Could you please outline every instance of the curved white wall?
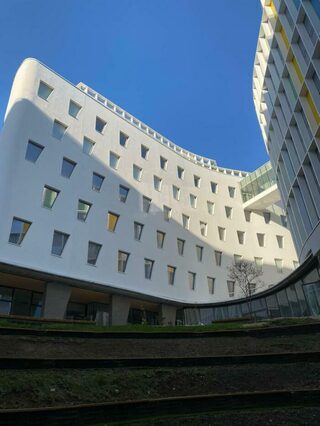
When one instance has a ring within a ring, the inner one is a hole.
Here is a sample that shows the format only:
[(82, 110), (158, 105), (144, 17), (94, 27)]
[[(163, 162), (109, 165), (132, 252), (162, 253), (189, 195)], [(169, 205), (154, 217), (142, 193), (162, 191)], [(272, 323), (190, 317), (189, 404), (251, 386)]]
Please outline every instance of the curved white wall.
[[(20, 66), (14, 81), (1, 137), (0, 178), (0, 202), (3, 207), (0, 231), (0, 261), (107, 286), (175, 301), (190, 303), (209, 303), (230, 299), (227, 284), (228, 266), (234, 262), (234, 253), (253, 261), (255, 256), (263, 258), (263, 286), (275, 284), (295, 268), (296, 255), (290, 233), (280, 222), (281, 209), (275, 205), (270, 208), (271, 222), (266, 224), (262, 213), (252, 212), (250, 224), (245, 218), (239, 186), (240, 177), (224, 169), (213, 169), (213, 162), (209, 162), (207, 167), (201, 165), (203, 160), (198, 157), (198, 164), (184, 154), (156, 140), (35, 60), (29, 58)], [(8, 242), (13, 216), (33, 222), (20, 247)], [(54, 229), (71, 235), (60, 258), (51, 253), (52, 238)], [(41, 207), (44, 184), (58, 189), (60, 193), (52, 209)], [(27, 143), (29, 139), (43, 145), (44, 149), (37, 161), (33, 163), (25, 159)], [(103, 244), (95, 267), (87, 264), (88, 240)], [(93, 204), (85, 223), (77, 220), (77, 208), (78, 198)], [(60, 174), (63, 156), (73, 160), (78, 164), (69, 180)], [(125, 273), (119, 273), (117, 269), (117, 250), (131, 253)], [(52, 136), (53, 120), (58, 120), (69, 127), (60, 142)], [(115, 234), (106, 229), (106, 218), (108, 210), (120, 215)], [(40, 79), (54, 89), (47, 101), (37, 96)], [(91, 184), (93, 171), (105, 176), (101, 192), (93, 191)], [(144, 257), (155, 261), (151, 280), (144, 279)], [(84, 135), (96, 143), (90, 157), (81, 151)], [(82, 106), (77, 120), (67, 113), (70, 99)], [(118, 171), (109, 168), (109, 154), (110, 150), (120, 156)], [(141, 241), (135, 241), (133, 233), (133, 221), (144, 224)], [(130, 190), (126, 203), (119, 202), (118, 192), (119, 184), (127, 186)], [(156, 230), (164, 231), (166, 235), (163, 250), (156, 247)], [(132, 176), (133, 163), (143, 168), (141, 183), (134, 180)], [(167, 265), (176, 266), (175, 285), (168, 284)], [(152, 198), (152, 205), (149, 214), (142, 211), (142, 195)], [(107, 122), (104, 133), (100, 134), (94, 129), (97, 116)], [(163, 178), (161, 192), (156, 191), (153, 186), (153, 175)], [(179, 256), (177, 252), (177, 237), (185, 240), (184, 256)], [(163, 217), (163, 204), (172, 208), (172, 217), (168, 223)], [(196, 283), (194, 291), (189, 288), (188, 271), (196, 273)], [(127, 147), (119, 146), (119, 131), (129, 135)], [(207, 276), (215, 278), (215, 294), (209, 294)], [(172, 193), (172, 184), (181, 189), (180, 201), (174, 200)], [(142, 159), (140, 153), (141, 143), (150, 149), (148, 159)], [(190, 230), (183, 229), (182, 214), (190, 215)], [(258, 247), (257, 233), (265, 233), (266, 247)], [(200, 235), (200, 220), (208, 224), (207, 238)], [(222, 251), (222, 266), (216, 266), (214, 250)], [(197, 209), (190, 208), (189, 194), (197, 195)], [(200, 263), (196, 257), (196, 245), (203, 246), (203, 259)], [(277, 273), (275, 265), (275, 258), (283, 260), (283, 273)], [(160, 155), (169, 160), (166, 172), (160, 168)], [(220, 241), (217, 227), (226, 228), (226, 241)], [(207, 209), (207, 200), (215, 203), (214, 215), (210, 215)], [(237, 231), (245, 231), (245, 244), (239, 244)], [(185, 170), (183, 181), (177, 177), (177, 165)], [(225, 206), (233, 207), (232, 219), (226, 218)], [(276, 235), (284, 236), (284, 249), (278, 246)], [(200, 189), (194, 186), (194, 174), (201, 178)], [(228, 186), (236, 188), (234, 199), (229, 196)], [(210, 182), (217, 183), (217, 194), (212, 194)]]

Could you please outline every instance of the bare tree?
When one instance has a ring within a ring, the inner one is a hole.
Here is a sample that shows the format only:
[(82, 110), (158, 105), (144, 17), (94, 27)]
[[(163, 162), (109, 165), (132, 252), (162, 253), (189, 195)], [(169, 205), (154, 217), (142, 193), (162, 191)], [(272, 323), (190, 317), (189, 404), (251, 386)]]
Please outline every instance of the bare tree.
[(254, 263), (246, 260), (240, 260), (228, 268), (229, 272), (228, 277), (239, 287), (245, 298), (251, 318), (254, 318), (252, 310), (252, 296), (256, 290), (256, 289), (260, 287), (262, 283), (258, 278), (262, 275), (262, 271), (258, 269)]

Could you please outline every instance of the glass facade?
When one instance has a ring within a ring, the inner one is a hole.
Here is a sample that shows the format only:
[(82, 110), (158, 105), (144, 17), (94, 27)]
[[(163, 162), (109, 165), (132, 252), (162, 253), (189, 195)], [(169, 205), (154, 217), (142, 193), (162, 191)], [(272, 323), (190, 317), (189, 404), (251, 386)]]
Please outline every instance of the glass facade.
[(270, 162), (268, 162), (253, 172), (249, 174), (243, 179), (240, 182), (240, 186), (243, 203), (251, 199), (276, 184), (276, 177), (274, 173)]

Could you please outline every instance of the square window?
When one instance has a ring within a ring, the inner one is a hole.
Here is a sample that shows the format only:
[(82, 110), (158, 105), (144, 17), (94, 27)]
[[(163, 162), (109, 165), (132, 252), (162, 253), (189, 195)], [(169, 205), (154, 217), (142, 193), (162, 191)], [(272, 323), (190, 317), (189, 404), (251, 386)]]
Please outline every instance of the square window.
[(136, 222), (134, 222), (134, 238), (135, 240), (140, 241), (141, 239), (143, 229), (144, 225), (140, 223)]
[(169, 207), (164, 205), (163, 207), (164, 219), (165, 221), (169, 221), (171, 217), (172, 213), (172, 209)]
[(251, 216), (252, 212), (248, 210), (245, 210), (244, 213), (246, 222), (251, 222)]
[(110, 151), (109, 156), (109, 166), (114, 169), (117, 170), (119, 165), (120, 156)]
[(203, 256), (203, 248), (202, 246), (196, 245), (196, 250), (197, 260), (200, 262), (202, 262)]
[(168, 282), (170, 285), (174, 285), (174, 281), (175, 277), (176, 267), (169, 265), (167, 267), (168, 278)]
[(217, 183), (213, 182), (210, 182), (211, 190), (212, 193), (216, 194), (217, 192)]
[(156, 176), (154, 176), (154, 189), (160, 192), (161, 191), (162, 183), (162, 179)]
[(212, 215), (214, 214), (214, 208), (215, 204), (213, 202), (209, 201), (207, 201), (207, 209), (209, 214)]
[(179, 179), (183, 180), (184, 178), (184, 169), (179, 166), (177, 166), (177, 174)]
[(200, 188), (200, 186), (201, 180), (199, 176), (194, 175), (194, 186), (198, 188)]
[(226, 237), (226, 229), (222, 227), (218, 227), (218, 232), (220, 241), (225, 241)]
[(271, 219), (271, 213), (269, 212), (263, 212), (264, 219), (266, 224), (269, 224)]
[(234, 254), (234, 263), (235, 265), (239, 265), (242, 260), (242, 255)]
[(110, 212), (108, 212), (107, 219), (107, 229), (111, 232), (115, 232), (116, 227), (118, 222), (119, 216), (120, 215)]
[(128, 141), (129, 137), (130, 136), (128, 136), (122, 132), (120, 130), (119, 142), (121, 146), (126, 148), (127, 146)]
[(126, 270), (127, 265), (130, 254), (130, 253), (125, 252), (121, 251), (118, 251), (118, 272), (120, 272), (124, 273)]
[(40, 81), (38, 91), (38, 96), (43, 99), (46, 100), (48, 99), (53, 90), (54, 89), (42, 81)]
[(25, 159), (31, 162), (35, 163), (39, 157), (44, 148), (43, 146), (34, 142), (29, 140), (27, 146), (26, 154), (25, 155)]
[(225, 206), (225, 210), (226, 218), (228, 219), (232, 219), (232, 215), (233, 209), (231, 207), (227, 206)]
[(96, 265), (97, 260), (101, 249), (102, 245), (94, 242), (89, 241), (88, 246), (88, 250), (87, 263), (91, 265)]
[(147, 279), (151, 279), (152, 275), (153, 268), (154, 264), (154, 260), (148, 259), (145, 258), (144, 260), (145, 278)]
[(235, 196), (235, 187), (232, 187), (228, 186), (228, 189), (230, 198), (234, 198)]
[(209, 277), (208, 275), (207, 279), (208, 287), (209, 294), (214, 294), (214, 288), (215, 278)]
[(160, 157), (160, 166), (162, 170), (166, 171), (167, 169), (168, 160), (161, 156)]
[(261, 247), (265, 247), (265, 234), (259, 233), (257, 233), (258, 245)]
[(165, 237), (165, 233), (161, 231), (158, 230), (157, 233), (157, 248), (158, 248), (162, 249), (164, 244)]
[(190, 225), (190, 217), (184, 214), (182, 214), (182, 223), (184, 228), (188, 230)]
[(63, 159), (61, 171), (61, 174), (63, 177), (70, 178), (73, 172), (76, 165), (76, 163), (75, 162), (64, 157)]
[(9, 242), (14, 244), (19, 245), (21, 244), (31, 225), (31, 222), (21, 219), (14, 217), (12, 223), (11, 229), (9, 237)]
[(244, 244), (245, 236), (245, 232), (243, 231), (237, 231), (238, 241), (240, 245), (243, 245)]
[(197, 196), (196, 196), (192, 194), (190, 194), (190, 203), (191, 207), (195, 209), (197, 206)]
[(284, 238), (283, 236), (277, 235), (276, 235), (278, 246), (280, 249), (283, 249), (284, 243), (283, 245)]
[(96, 143), (86, 137), (84, 137), (83, 140), (83, 153), (88, 154), (86, 155), (91, 155), (92, 152), (95, 144)]
[(67, 242), (69, 238), (69, 234), (68, 234), (58, 231), (55, 230), (53, 236), (52, 246), (51, 253), (54, 255), (61, 256)]
[(197, 273), (191, 272), (189, 270), (188, 275), (189, 286), (190, 290), (195, 290), (196, 274)]
[(283, 260), (278, 258), (275, 258), (275, 262), (276, 268), (278, 273), (282, 273), (283, 271)]
[(122, 185), (119, 185), (119, 200), (124, 203), (126, 202), (129, 192), (130, 189)]
[(149, 213), (152, 200), (150, 198), (143, 196), (143, 212), (148, 213)]
[(137, 181), (141, 181), (142, 173), (142, 168), (138, 167), (140, 166), (134, 165), (133, 166), (133, 178)]
[(105, 123), (107, 122), (98, 117), (96, 117), (96, 121), (95, 128), (96, 131), (102, 134), (104, 130), (107, 123)]
[(70, 100), (69, 107), (69, 115), (73, 117), (73, 118), (77, 118), (78, 115), (82, 107), (74, 101)]
[(263, 263), (263, 258), (261, 257), (256, 257), (254, 258), (256, 270), (260, 272), (262, 271)]
[(215, 251), (215, 258), (216, 266), (221, 266), (222, 260), (222, 252), (220, 251)]
[(85, 221), (87, 217), (92, 204), (82, 200), (78, 200), (78, 206), (77, 215), (77, 219), (81, 221)]
[(104, 176), (101, 175), (97, 173), (93, 172), (92, 185), (92, 189), (99, 192), (102, 186), (104, 179), (105, 179)]
[(228, 279), (227, 284), (227, 285), (229, 296), (230, 297), (234, 297), (235, 287), (235, 281), (229, 281)]
[(200, 221), (200, 232), (202, 236), (207, 237), (207, 223), (206, 223), (202, 221)]
[(52, 136), (55, 138), (61, 141), (67, 129), (67, 126), (60, 122), (56, 120), (55, 119), (53, 123)]
[(144, 145), (141, 145), (141, 157), (146, 160), (148, 159), (149, 152), (149, 148)]
[(183, 256), (184, 252), (185, 240), (181, 239), (178, 238), (177, 240), (177, 244), (178, 254), (181, 256)]
[(173, 185), (172, 188), (173, 194), (173, 198), (178, 201), (180, 200), (180, 188), (176, 187), (178, 186)]
[(42, 198), (42, 206), (47, 208), (50, 209), (52, 208), (58, 196), (60, 191), (55, 189), (48, 186), (44, 186)]

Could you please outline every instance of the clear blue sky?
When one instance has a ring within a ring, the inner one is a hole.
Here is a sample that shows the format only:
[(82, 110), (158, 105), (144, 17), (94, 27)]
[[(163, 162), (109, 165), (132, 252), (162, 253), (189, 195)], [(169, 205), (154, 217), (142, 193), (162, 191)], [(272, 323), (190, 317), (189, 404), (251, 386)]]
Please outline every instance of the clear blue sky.
[(1, 0), (0, 11), (0, 113), (3, 117), (14, 73), (24, 58), (35, 57), (74, 83), (84, 82), (176, 143), (191, 151), (217, 160), (218, 165), (245, 170), (253, 170), (268, 159), (254, 110), (252, 95), (252, 70), (261, 14), (260, 1), (254, 0)]

